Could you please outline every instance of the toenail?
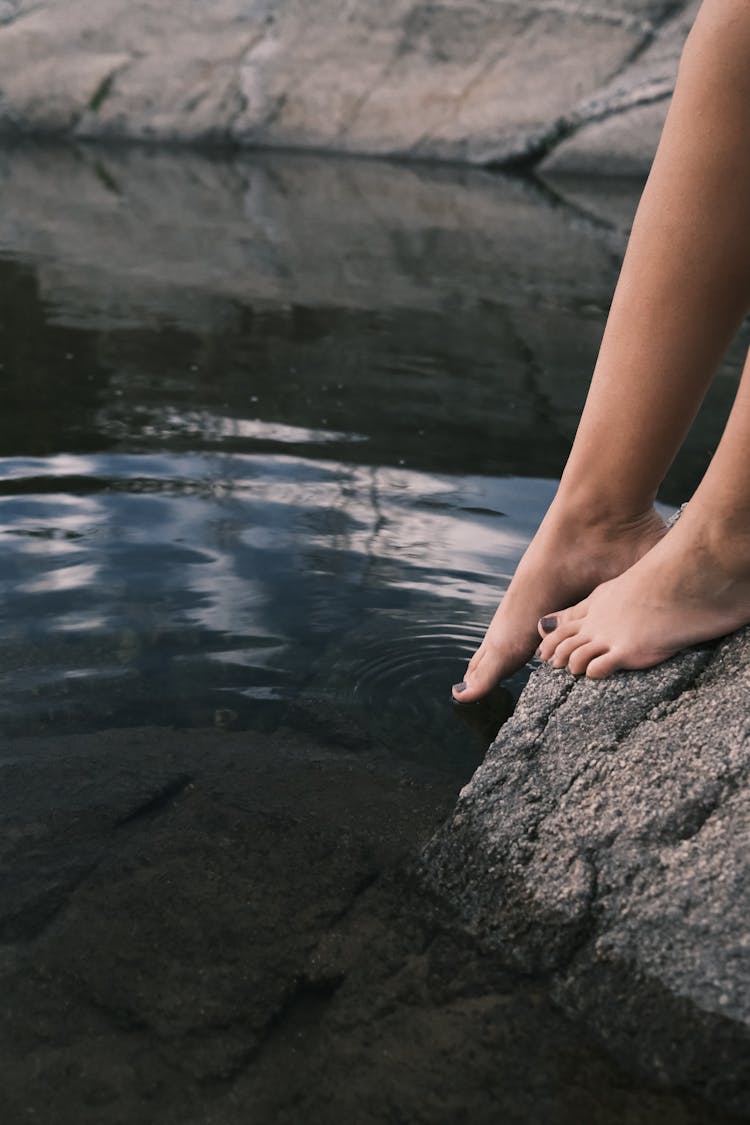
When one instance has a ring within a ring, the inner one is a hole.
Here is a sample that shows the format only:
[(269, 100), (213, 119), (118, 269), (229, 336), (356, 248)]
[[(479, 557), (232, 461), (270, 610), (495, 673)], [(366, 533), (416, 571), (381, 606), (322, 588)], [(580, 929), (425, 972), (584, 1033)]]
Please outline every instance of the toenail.
[(550, 633), (556, 629), (558, 624), (557, 617), (551, 616), (549, 617), (543, 617), (540, 621), (540, 626), (545, 633)]
[(466, 690), (468, 685), (465, 681), (453, 685), (452, 690), (456, 693), (460, 693)]

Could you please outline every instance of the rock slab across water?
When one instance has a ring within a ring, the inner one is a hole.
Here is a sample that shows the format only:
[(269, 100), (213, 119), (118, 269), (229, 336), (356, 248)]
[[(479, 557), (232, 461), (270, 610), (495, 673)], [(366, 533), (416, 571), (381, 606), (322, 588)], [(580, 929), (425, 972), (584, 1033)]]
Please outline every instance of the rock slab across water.
[(462, 794), (453, 817), (424, 850), (423, 877), (456, 910), (460, 924), (508, 966), (529, 973), (550, 973), (556, 997), (567, 1011), (581, 1017), (609, 1049), (658, 1080), (699, 1090), (731, 1109), (746, 1112), (750, 1097), (750, 754), (750, 630), (744, 630), (714, 648), (694, 649), (646, 673), (624, 673), (598, 684), (542, 668), (534, 676), (484, 762)]
[(548, 160), (549, 170), (644, 173), (649, 166), (674, 82), (678, 58), (698, 3), (675, 4), (665, 0), (471, 0), (445, 0), (439, 3), (399, 0), (374, 5), (361, 0), (319, 0), (313, 11), (300, 0), (194, 0), (176, 5), (159, 0), (104, 0), (95, 6), (86, 0), (2, 0), (0, 7), (0, 130), (68, 134), (86, 138), (230, 143), (506, 165)]

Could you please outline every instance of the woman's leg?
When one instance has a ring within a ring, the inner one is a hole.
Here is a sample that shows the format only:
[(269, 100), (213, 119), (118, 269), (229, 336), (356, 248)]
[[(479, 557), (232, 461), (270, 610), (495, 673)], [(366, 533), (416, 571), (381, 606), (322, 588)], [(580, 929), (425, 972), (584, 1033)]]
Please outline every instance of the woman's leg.
[(723, 635), (750, 622), (750, 352), (739, 389), (724, 435), (699, 488), (671, 532), (628, 571), (596, 588), (587, 600), (570, 609), (541, 620), (541, 656), (557, 667), (567, 666), (573, 673), (601, 679), (618, 669), (648, 668), (689, 645)]
[(655, 494), (694, 417), (720, 359), (750, 303), (750, 4), (747, 0), (705, 0), (683, 53), (673, 100), (655, 160), (638, 209), (580, 426), (556, 497), (494, 617), (483, 642), (468, 667), (464, 683), (454, 687), (454, 697), (466, 703), (482, 696), (493, 684), (519, 667), (537, 647), (536, 619), (554, 606), (566, 606), (633, 565), (663, 537), (665, 527), (652, 508)]

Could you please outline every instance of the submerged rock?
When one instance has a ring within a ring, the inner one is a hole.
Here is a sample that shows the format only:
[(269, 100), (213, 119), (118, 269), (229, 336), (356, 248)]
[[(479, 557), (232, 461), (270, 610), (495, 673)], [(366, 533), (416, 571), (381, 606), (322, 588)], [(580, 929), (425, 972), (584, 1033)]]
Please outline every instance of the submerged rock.
[(0, 755), (0, 938), (0, 1083), (3, 1125), (232, 1125), (293, 1123), (383, 1125), (397, 1120), (422, 1125), (525, 1123), (606, 1125), (658, 1121), (664, 1125), (727, 1125), (726, 1117), (692, 1098), (646, 1089), (629, 1080), (552, 1006), (540, 982), (507, 972), (462, 935), (450, 934), (403, 868), (452, 805), (458, 779), (413, 768), (372, 750), (333, 751), (300, 734), (145, 728), (60, 737), (6, 740)]
[[(0, 130), (62, 133), (89, 138), (133, 138), (174, 142), (211, 141), (499, 164), (537, 161), (575, 130), (577, 139), (565, 141), (561, 167), (599, 168), (599, 152), (604, 148), (610, 167), (644, 171), (654, 152), (656, 132), (622, 133), (623, 115), (658, 100), (660, 117), (673, 85), (679, 51), (689, 21), (684, 17), (661, 28), (676, 8), (669, 0), (621, 0), (617, 3), (537, 0), (445, 0), (438, 4), (399, 0), (374, 5), (358, 0), (342, 7), (338, 0), (319, 0), (313, 13), (299, 0), (224, 0), (166, 5), (155, 0), (56, 3), (51, 0), (2, 0), (0, 14)], [(615, 122), (602, 135), (601, 122)]]
[(617, 1056), (658, 1081), (692, 1088), (733, 1110), (746, 1111), (750, 1089), (750, 813), (750, 628), (717, 645), (691, 650), (654, 669), (594, 683), (543, 667), (533, 676), (512, 719), (504, 726), (483, 764), (462, 793), (453, 817), (425, 848), (420, 865), (425, 882), (456, 911), (459, 924), (507, 966), (527, 973), (551, 973), (554, 993), (566, 1011), (581, 1018)]

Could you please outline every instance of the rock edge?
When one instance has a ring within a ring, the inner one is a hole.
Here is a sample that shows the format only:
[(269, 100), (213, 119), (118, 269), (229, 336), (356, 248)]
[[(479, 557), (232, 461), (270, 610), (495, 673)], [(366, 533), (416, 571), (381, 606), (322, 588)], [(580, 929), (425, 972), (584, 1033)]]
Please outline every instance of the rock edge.
[(156, 0), (101, 0), (0, 0), (0, 133), (56, 134), (88, 139), (296, 148), (499, 166), (542, 165), (547, 172), (647, 173), (673, 88), (679, 55), (699, 3), (668, 0), (495, 0), (390, 1), (376, 6), (355, 0), (342, 10), (338, 0), (319, 0), (313, 21), (301, 0), (220, 0), (212, 5), (196, 0), (175, 6)]
[(424, 882), (456, 912), (457, 923), (510, 967), (523, 972), (551, 974), (555, 997), (567, 1013), (583, 1019), (609, 1050), (657, 1082), (691, 1089), (734, 1111), (746, 1110), (750, 1079), (750, 847), (750, 627), (717, 645), (688, 651), (657, 668), (595, 683), (542, 667), (532, 677), (512, 718), (503, 728), (479, 770), (463, 790), (453, 816), (424, 849), (420, 869)]

